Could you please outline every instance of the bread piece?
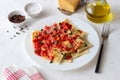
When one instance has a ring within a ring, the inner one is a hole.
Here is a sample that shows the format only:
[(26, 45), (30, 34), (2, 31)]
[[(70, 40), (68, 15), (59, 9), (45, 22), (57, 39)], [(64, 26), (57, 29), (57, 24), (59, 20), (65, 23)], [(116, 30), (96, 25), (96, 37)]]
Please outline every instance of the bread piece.
[(70, 12), (75, 12), (75, 11), (80, 3), (80, 0), (58, 0), (59, 6), (59, 8)]

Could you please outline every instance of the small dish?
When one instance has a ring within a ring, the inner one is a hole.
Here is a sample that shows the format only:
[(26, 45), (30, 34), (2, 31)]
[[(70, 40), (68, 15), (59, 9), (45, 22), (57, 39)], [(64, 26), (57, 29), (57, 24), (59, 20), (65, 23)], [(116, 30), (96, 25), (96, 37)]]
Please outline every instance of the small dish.
[(25, 7), (25, 10), (29, 16), (33, 17), (34, 18), (39, 16), (42, 11), (42, 6), (39, 4), (34, 2), (30, 2), (32, 3), (28, 3)]
[(19, 11), (15, 11), (11, 12), (8, 16), (8, 19), (10, 23), (11, 23), (15, 26), (21, 27), (23, 24), (24, 26), (24, 24), (26, 20), (26, 18), (23, 12)]

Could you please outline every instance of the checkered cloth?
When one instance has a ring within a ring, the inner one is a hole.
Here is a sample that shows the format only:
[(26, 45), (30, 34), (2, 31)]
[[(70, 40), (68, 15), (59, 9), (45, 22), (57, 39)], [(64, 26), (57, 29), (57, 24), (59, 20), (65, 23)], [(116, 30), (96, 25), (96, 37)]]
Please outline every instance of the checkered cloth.
[(41, 74), (36, 67), (30, 67), (24, 70), (20, 69), (15, 65), (11, 65), (13, 66), (10, 66), (4, 69), (6, 70), (3, 71), (4, 79), (7, 80), (44, 80)]

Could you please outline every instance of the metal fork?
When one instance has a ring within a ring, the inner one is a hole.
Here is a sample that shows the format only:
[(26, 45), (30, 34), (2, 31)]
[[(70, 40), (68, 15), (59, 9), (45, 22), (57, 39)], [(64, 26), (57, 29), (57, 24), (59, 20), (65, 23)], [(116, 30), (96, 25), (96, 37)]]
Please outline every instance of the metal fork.
[(108, 38), (110, 29), (110, 24), (109, 23), (105, 23), (103, 26), (101, 37), (102, 37), (102, 41), (100, 49), (100, 51), (97, 62), (96, 66), (95, 73), (99, 73), (99, 70), (101, 59), (103, 49), (105, 40)]

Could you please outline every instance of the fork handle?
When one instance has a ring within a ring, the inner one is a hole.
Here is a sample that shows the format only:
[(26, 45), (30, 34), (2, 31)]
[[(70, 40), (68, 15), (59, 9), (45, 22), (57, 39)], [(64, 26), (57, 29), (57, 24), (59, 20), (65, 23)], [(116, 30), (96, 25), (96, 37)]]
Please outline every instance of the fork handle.
[(95, 73), (99, 73), (99, 70), (101, 59), (102, 54), (104, 43), (103, 41), (100, 48), (100, 51), (97, 62), (96, 66)]

